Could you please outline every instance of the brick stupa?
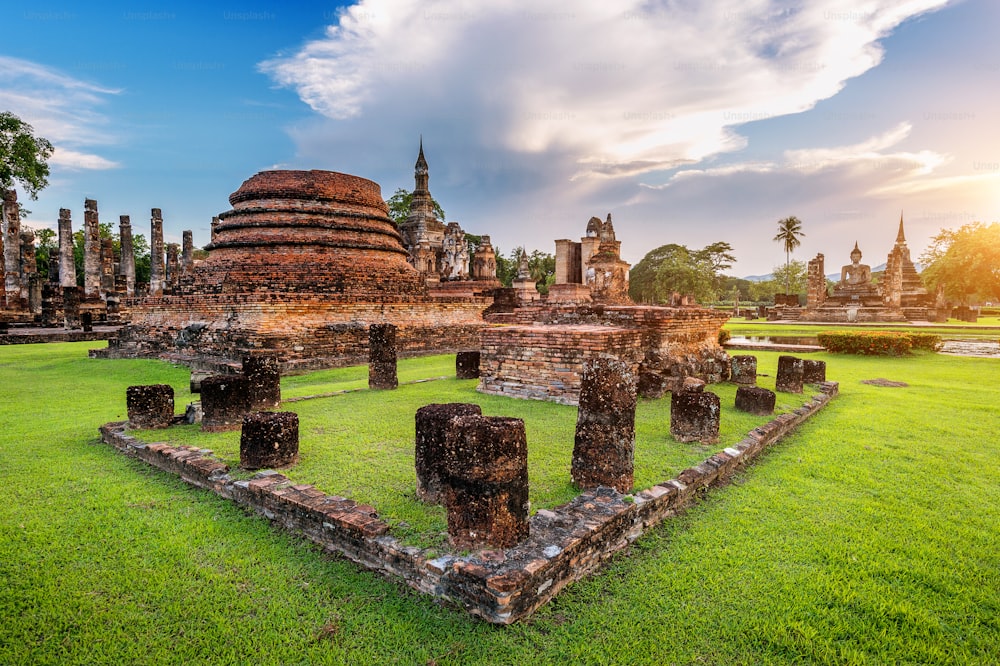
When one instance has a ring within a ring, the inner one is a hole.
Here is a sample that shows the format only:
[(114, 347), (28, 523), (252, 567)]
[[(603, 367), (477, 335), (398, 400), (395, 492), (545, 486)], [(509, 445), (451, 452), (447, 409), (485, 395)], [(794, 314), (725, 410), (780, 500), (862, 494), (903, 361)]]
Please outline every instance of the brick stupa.
[(479, 297), (429, 297), (423, 276), (407, 262), (407, 254), (377, 183), (360, 177), (334, 172), (314, 171), (263, 171), (248, 179), (228, 198), (233, 208), (214, 220), (208, 258), (183, 277), (171, 294), (128, 302), (132, 322), (98, 354), (110, 357), (166, 357), (196, 367), (234, 365), (250, 350), (264, 349), (278, 351), (284, 369), (326, 367), (362, 362), (367, 358), (368, 325), (387, 322), (399, 327), (397, 341), (401, 355), (451, 351), (478, 346), (478, 332), (483, 325), (481, 314), (492, 300)]

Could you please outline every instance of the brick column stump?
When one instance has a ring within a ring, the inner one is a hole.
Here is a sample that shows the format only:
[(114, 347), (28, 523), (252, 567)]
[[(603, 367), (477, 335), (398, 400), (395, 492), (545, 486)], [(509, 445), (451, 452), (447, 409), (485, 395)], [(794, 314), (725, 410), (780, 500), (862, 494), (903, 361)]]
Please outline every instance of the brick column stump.
[(126, 392), (129, 426), (138, 429), (160, 429), (170, 427), (174, 413), (174, 391), (170, 385), (162, 384), (129, 386)]
[(478, 379), (480, 376), (480, 363), (481, 353), (477, 349), (476, 351), (458, 351), (456, 358), (456, 377), (459, 379)]
[(810, 384), (821, 383), (826, 381), (826, 361), (803, 359), (803, 384)]
[(203, 413), (202, 431), (219, 432), (241, 428), (243, 418), (249, 411), (249, 383), (246, 377), (239, 375), (215, 375), (203, 379), (201, 383), (201, 400)]
[(277, 353), (265, 352), (254, 352), (242, 358), (242, 364), (243, 374), (247, 377), (249, 384), (249, 407), (252, 411), (279, 407), (281, 401), (279, 359)]
[(738, 386), (735, 398), (735, 405), (736, 409), (756, 415), (771, 415), (774, 411), (776, 400), (776, 394), (772, 391), (761, 387), (751, 386)]
[(631, 493), (634, 478), (635, 413), (637, 396), (636, 381), (627, 364), (617, 360), (600, 358), (586, 361), (582, 377), (571, 471), (572, 479), (577, 486), (584, 489), (605, 486), (613, 488), (622, 493)]
[(736, 384), (750, 386), (756, 385), (757, 363), (756, 357), (751, 355), (735, 355), (731, 357), (731, 381)]
[(398, 384), (396, 360), (396, 326), (389, 324), (372, 324), (369, 328), (369, 388), (375, 390), (391, 390), (397, 388)]
[(803, 381), (804, 367), (802, 359), (791, 356), (783, 356), (779, 356), (776, 383), (776, 390), (789, 393), (803, 393)]
[(249, 470), (287, 466), (297, 462), (299, 445), (299, 422), (297, 414), (292, 412), (253, 412), (243, 416), (240, 443), (240, 467)]
[(721, 406), (719, 397), (713, 393), (696, 389), (672, 392), (671, 398), (670, 433), (677, 441), (684, 442), (698, 441), (707, 444), (715, 443), (719, 440), (720, 417)]
[(460, 416), (453, 419), (447, 435), (445, 446), (448, 467), (444, 483), (449, 539), (455, 547), (473, 549), (484, 547), (505, 548), (513, 546), (527, 537), (529, 532), (528, 511), (529, 507), (528, 492), (527, 445), (524, 423), (521, 419), (504, 417)]
[(427, 405), (418, 409), (415, 415), (415, 444), (416, 492), (419, 499), (430, 504), (444, 504), (443, 480), (448, 466), (445, 446), (446, 436), (454, 418), (461, 416), (481, 415), (481, 408), (477, 404), (459, 403)]

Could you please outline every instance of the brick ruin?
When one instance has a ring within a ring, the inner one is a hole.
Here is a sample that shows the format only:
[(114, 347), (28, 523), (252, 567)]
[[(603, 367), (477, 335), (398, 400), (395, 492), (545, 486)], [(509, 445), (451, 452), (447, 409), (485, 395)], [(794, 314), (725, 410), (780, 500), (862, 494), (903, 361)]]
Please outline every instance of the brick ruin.
[(506, 325), (483, 329), (481, 336), (482, 341), (479, 391), (492, 394), (553, 401), (564, 404), (577, 404), (584, 365), (590, 359), (612, 357), (624, 362), (638, 378), (639, 396), (658, 397), (681, 386), (685, 378), (691, 376), (710, 382), (724, 381), (730, 375), (730, 359), (718, 342), (719, 331), (728, 318), (728, 313), (695, 306), (678, 307), (584, 304), (540, 304), (515, 308), (512, 312), (487, 314), (486, 320)]
[(586, 234), (578, 243), (568, 239), (556, 240), (556, 255), (555, 284), (549, 288), (549, 302), (576, 303), (598, 302), (623, 304), (631, 302), (628, 293), (628, 273), (631, 266), (620, 258), (620, 243), (616, 237), (610, 212), (605, 222), (594, 216), (587, 223)]
[(481, 335), (480, 392), (570, 404), (578, 403), (584, 364), (593, 358), (614, 358), (624, 363), (638, 379), (638, 394), (644, 397), (659, 397), (680, 387), (686, 377), (696, 377), (708, 382), (724, 381), (730, 375), (730, 359), (718, 342), (720, 329), (730, 316), (726, 313), (693, 305), (674, 307), (634, 305), (628, 295), (628, 264), (620, 259), (620, 248), (609, 213), (605, 222), (595, 217), (588, 222), (586, 234), (579, 243), (567, 240), (556, 240), (556, 281), (545, 300), (530, 299), (516, 289), (496, 291), (495, 305), (484, 315), (487, 321), (498, 326), (484, 329)]
[[(480, 416), (476, 405), (429, 405), (416, 412), (417, 448), (423, 436), (427, 466), (417, 468), (418, 489), (424, 472), (422, 500), (445, 502), (448, 515), (448, 532), (453, 549), (447, 552), (404, 545), (374, 507), (324, 492), (268, 469), (247, 480), (230, 474), (230, 467), (206, 449), (140, 441), (129, 434), (127, 421), (101, 426), (102, 439), (122, 452), (248, 508), (330, 551), (371, 569), (395, 576), (418, 591), (446, 600), (493, 624), (509, 624), (525, 617), (557, 595), (568, 583), (585, 578), (650, 528), (678, 514), (699, 499), (710, 488), (722, 484), (794, 428), (824, 407), (839, 391), (835, 381), (819, 384), (820, 391), (801, 407), (753, 429), (741, 441), (707, 457), (701, 463), (647, 489), (627, 493), (602, 485), (584, 491), (570, 502), (528, 515), (527, 442), (523, 422), (514, 418)], [(244, 418), (240, 452), (241, 468), (290, 464), (298, 454), (298, 420), (294, 412), (257, 413)], [(612, 446), (621, 466), (610, 473), (628, 472), (631, 462), (629, 424), (617, 424), (624, 439)], [(613, 405), (589, 403), (582, 411), (606, 413)], [(627, 396), (614, 396), (611, 401), (634, 403), (634, 393), (626, 389)], [(617, 367), (611, 381), (624, 379), (623, 367)], [(582, 464), (592, 472), (600, 461), (591, 459)], [(589, 415), (581, 420), (591, 426), (598, 425)], [(713, 395), (692, 390), (691, 395)], [(594, 398), (602, 401), (600, 387)]]
[[(105, 357), (165, 357), (203, 370), (231, 366), (251, 350), (270, 350), (279, 353), (283, 370), (328, 367), (367, 362), (369, 325), (392, 323), (398, 327), (396, 343), (401, 356), (454, 351), (479, 347), (478, 332), (484, 325), (481, 313), (492, 301), (487, 296), (431, 294), (425, 277), (408, 262), (409, 256), (376, 183), (356, 176), (328, 171), (263, 171), (249, 178), (229, 198), (233, 208), (214, 219), (208, 258), (179, 275), (175, 286), (160, 293), (151, 287), (149, 296), (129, 302), (131, 321), (105, 349), (93, 353)], [(157, 265), (155, 279), (167, 281), (170, 272)]]
[(860, 322), (947, 321), (948, 310), (926, 291), (917, 272), (906, 243), (903, 218), (901, 214), (896, 241), (887, 258), (886, 266), (879, 284), (872, 283), (870, 266), (861, 263), (862, 253), (856, 242), (850, 254), (853, 262), (842, 267), (841, 278), (832, 290), (828, 288), (825, 271), (825, 257), (821, 253), (808, 262), (806, 308), (779, 308), (776, 317), (798, 319), (807, 321)]
[[(136, 280), (136, 263), (130, 215), (120, 216), (118, 249), (111, 238), (101, 238), (98, 202), (92, 199), (84, 199), (84, 240), (82, 284), (78, 286), (75, 261), (71, 210), (60, 208), (57, 226), (58, 243), (43, 274), (37, 269), (35, 237), (31, 231), (21, 229), (16, 192), (10, 189), (4, 196), (2, 225), (0, 229), (0, 252), (3, 258), (3, 282), (0, 286), (0, 322), (71, 330), (81, 328), (85, 321), (119, 324), (128, 318), (127, 301), (152, 289), (164, 290), (162, 214), (159, 209), (152, 209), (151, 232), (152, 285), (138, 284)], [(189, 260), (175, 272), (178, 276), (191, 268), (193, 261)], [(186, 242), (190, 243), (191, 231), (184, 231)], [(158, 251), (162, 261), (155, 261)]]

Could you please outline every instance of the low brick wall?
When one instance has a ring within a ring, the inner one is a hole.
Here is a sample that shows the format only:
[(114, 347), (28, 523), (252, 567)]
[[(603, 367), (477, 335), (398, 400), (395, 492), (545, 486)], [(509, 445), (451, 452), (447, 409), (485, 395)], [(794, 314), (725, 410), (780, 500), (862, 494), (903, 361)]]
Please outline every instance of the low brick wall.
[(560, 325), (508, 326), (485, 329), (481, 332), (480, 392), (511, 397), (546, 400), (569, 405), (577, 404), (581, 377), (585, 361), (611, 354), (629, 365), (632, 372), (636, 371), (642, 358), (641, 335), (639, 330), (589, 324), (585, 325)]
[(516, 397), (546, 400), (573, 405), (577, 404), (583, 364), (589, 358), (611, 357), (625, 362), (638, 377), (640, 394), (659, 398), (665, 391), (677, 388), (685, 377), (692, 376), (711, 383), (728, 379), (730, 360), (718, 342), (719, 330), (728, 319), (728, 313), (697, 307), (626, 306), (548, 304), (522, 307), (506, 313), (488, 313), (483, 317), (494, 326), (482, 330), (480, 337), (481, 357), (480, 392)]
[(673, 516), (699, 499), (708, 488), (725, 484), (732, 475), (826, 405), (838, 393), (838, 383), (826, 381), (806, 405), (752, 430), (740, 443), (716, 453), (674, 478), (628, 497), (606, 487), (582, 493), (572, 501), (553, 510), (539, 510), (530, 520), (530, 537), (516, 546), (505, 550), (430, 557), (424, 549), (404, 546), (389, 533), (389, 525), (379, 518), (374, 508), (342, 497), (328, 495), (308, 484), (293, 484), (287, 477), (272, 471), (261, 472), (253, 480), (235, 481), (228, 474), (229, 466), (213, 457), (210, 451), (161, 443), (146, 444), (128, 435), (123, 422), (101, 426), (102, 439), (119, 450), (251, 509), (333, 552), (339, 553), (370, 569), (401, 577), (410, 587), (461, 606), (470, 613), (494, 624), (508, 624), (525, 617), (555, 596), (566, 585), (587, 576), (649, 528)]

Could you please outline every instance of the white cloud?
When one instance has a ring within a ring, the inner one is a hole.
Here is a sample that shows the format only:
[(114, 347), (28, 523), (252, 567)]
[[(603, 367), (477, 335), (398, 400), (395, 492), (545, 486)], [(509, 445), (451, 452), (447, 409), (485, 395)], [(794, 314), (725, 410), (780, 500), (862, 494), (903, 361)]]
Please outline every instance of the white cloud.
[(343, 120), (369, 117), (398, 122), (418, 112), (452, 119), (463, 138), (489, 148), (523, 154), (557, 152), (575, 162), (575, 177), (619, 177), (672, 168), (743, 148), (747, 141), (734, 130), (747, 122), (801, 112), (838, 92), (846, 82), (880, 63), (882, 51), (877, 41), (909, 17), (944, 6), (948, 0), (871, 0), (856, 10), (845, 10), (838, 0), (801, 4), (772, 0), (729, 0), (712, 3), (661, 4), (638, 0), (610, 4), (602, 0), (524, 5), (502, 0), (484, 0), (473, 5), (412, 0), (363, 0), (343, 12), (337, 25), (293, 54), (260, 65), (281, 85), (293, 87), (308, 105), (329, 118)]
[[(946, 155), (927, 150), (917, 152), (889, 151), (910, 136), (912, 125), (904, 122), (881, 134), (852, 145), (785, 150), (782, 162), (761, 161), (737, 163), (706, 169), (683, 169), (674, 174), (667, 183), (660, 185), (642, 185), (650, 189), (665, 189), (681, 182), (689, 182), (694, 178), (724, 178), (746, 173), (769, 174), (813, 174), (835, 170), (864, 173), (872, 180), (871, 193), (882, 192), (913, 187), (912, 179), (928, 175), (951, 159)], [(873, 173), (880, 176), (872, 178)]]
[(51, 165), (79, 169), (106, 169), (118, 167), (117, 163), (90, 152), (88, 148), (113, 143), (114, 137), (108, 126), (108, 119), (99, 109), (108, 97), (120, 91), (73, 78), (57, 70), (34, 62), (7, 56), (0, 56), (0, 108), (10, 111), (33, 126), (36, 136), (43, 136), (54, 144), (55, 149), (50, 161)]
[(51, 165), (74, 169), (103, 170), (116, 168), (120, 166), (118, 163), (99, 156), (66, 149), (59, 147), (55, 147), (49, 161)]

